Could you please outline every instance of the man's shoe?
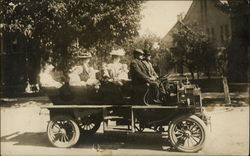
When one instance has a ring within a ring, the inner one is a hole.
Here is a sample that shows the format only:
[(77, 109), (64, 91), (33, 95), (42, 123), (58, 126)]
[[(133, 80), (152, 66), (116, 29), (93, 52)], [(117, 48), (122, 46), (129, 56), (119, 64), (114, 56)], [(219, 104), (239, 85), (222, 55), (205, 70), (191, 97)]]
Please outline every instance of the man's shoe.
[(158, 99), (152, 100), (156, 103), (162, 103), (162, 101)]

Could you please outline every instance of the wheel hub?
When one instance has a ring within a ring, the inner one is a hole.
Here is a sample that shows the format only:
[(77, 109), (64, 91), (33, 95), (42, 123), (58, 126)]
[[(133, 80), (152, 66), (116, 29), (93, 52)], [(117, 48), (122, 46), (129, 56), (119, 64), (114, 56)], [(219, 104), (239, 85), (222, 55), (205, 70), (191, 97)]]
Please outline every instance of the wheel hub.
[(61, 134), (66, 134), (66, 130), (63, 128), (61, 128), (60, 131)]
[(191, 137), (192, 133), (188, 130), (187, 129), (184, 133), (185, 136), (189, 138)]

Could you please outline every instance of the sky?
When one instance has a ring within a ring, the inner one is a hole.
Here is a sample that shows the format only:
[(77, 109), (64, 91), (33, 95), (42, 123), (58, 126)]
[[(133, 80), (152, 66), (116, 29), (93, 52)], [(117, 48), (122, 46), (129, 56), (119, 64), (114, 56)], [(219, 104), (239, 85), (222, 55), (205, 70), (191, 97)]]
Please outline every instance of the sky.
[(164, 37), (167, 33), (174, 25), (177, 21), (177, 15), (181, 13), (185, 14), (188, 10), (192, 2), (191, 0), (182, 0), (184, 1), (178, 0), (165, 0), (159, 1), (161, 0), (157, 1), (147, 1), (144, 3), (142, 12), (143, 18), (140, 23), (141, 27), (139, 31), (140, 35), (145, 35), (143, 34), (151, 33), (155, 34), (160, 37)]

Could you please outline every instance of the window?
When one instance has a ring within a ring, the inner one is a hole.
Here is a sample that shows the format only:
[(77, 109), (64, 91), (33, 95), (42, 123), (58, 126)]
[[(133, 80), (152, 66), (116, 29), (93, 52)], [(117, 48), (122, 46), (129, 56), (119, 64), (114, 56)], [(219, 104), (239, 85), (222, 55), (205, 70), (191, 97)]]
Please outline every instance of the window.
[(222, 24), (220, 27), (220, 33), (221, 39), (221, 43), (224, 43), (224, 28)]
[(225, 26), (225, 36), (226, 40), (229, 39), (229, 28), (227, 24)]
[(0, 34), (0, 55), (3, 54), (3, 35), (1, 31)]
[(211, 35), (212, 39), (215, 39), (215, 32), (214, 28), (211, 28), (212, 37)]
[(203, 2), (199, 3), (201, 4), (201, 9), (203, 12)]
[(207, 28), (207, 35), (210, 39), (210, 30), (211, 29)]
[(207, 1), (205, 0), (204, 1), (205, 14), (207, 17)]

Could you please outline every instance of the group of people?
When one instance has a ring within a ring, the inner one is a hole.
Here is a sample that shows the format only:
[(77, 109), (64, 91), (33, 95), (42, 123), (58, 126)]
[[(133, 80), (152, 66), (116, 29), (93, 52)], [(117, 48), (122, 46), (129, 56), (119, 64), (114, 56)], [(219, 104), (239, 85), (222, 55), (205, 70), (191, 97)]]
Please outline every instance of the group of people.
[[(158, 80), (158, 76), (153, 67), (150, 61), (151, 59), (151, 55), (149, 51), (137, 49), (133, 51), (134, 58), (130, 65), (130, 69), (129, 70), (127, 64), (121, 63), (121, 59), (125, 54), (125, 52), (123, 49), (113, 50), (110, 52), (111, 57), (111, 63), (103, 63), (101, 71), (95, 69), (89, 65), (89, 62), (92, 57), (90, 53), (87, 53), (78, 57), (78, 61), (76, 62), (76, 66), (73, 67), (68, 75), (69, 79), (69, 86), (99, 86), (100, 84), (99, 78), (97, 80), (96, 73), (101, 74), (102, 81), (105, 81), (109, 83), (113, 84), (118, 87), (121, 86), (128, 81), (132, 81), (133, 93), (134, 99), (137, 104), (143, 102), (143, 96), (145, 92), (145, 88), (148, 84), (155, 92), (155, 97), (154, 101), (157, 103), (160, 102), (159, 97), (158, 89), (159, 85)], [(48, 65), (46, 69), (40, 74), (40, 81), (43, 86), (53, 86), (59, 88), (62, 86), (59, 82), (55, 81), (49, 73), (52, 71), (53, 67), (54, 66)]]
[(155, 94), (154, 95), (153, 99), (154, 103), (161, 103), (161, 101), (159, 97), (159, 83), (158, 79), (159, 77), (157, 73), (155, 71), (150, 60), (151, 60), (151, 56), (150, 51), (137, 49), (133, 51), (134, 59), (131, 63), (130, 68), (130, 74), (132, 82), (133, 88), (133, 98), (135, 103), (142, 104), (143, 102), (144, 95), (146, 88), (147, 84), (151, 87)]
[[(122, 85), (123, 81), (127, 81), (129, 80), (128, 76), (128, 72), (129, 72), (127, 64), (125, 64), (120, 62), (121, 58), (121, 57), (125, 55), (125, 51), (123, 49), (120, 49), (116, 50), (112, 50), (110, 54), (111, 56), (111, 62), (109, 63), (103, 63), (101, 71), (95, 69), (89, 65), (90, 60), (92, 56), (90, 53), (81, 54), (81, 55), (77, 57), (76, 65), (72, 68), (70, 70), (68, 75), (69, 81), (69, 85), (72, 86), (86, 86), (99, 85), (100, 83), (96, 76), (98, 72), (100, 76), (101, 73), (102, 80), (114, 83), (115, 84)], [(41, 71), (40, 76), (40, 82), (42, 86), (49, 86), (59, 88), (61, 87), (61, 84), (53, 79), (51, 73), (54, 67), (52, 65), (46, 64), (44, 68), (45, 69)]]
[(69, 75), (69, 85), (72, 86), (79, 86), (79, 85), (83, 86), (90, 85), (88, 86), (95, 85), (100, 85), (100, 83), (96, 76), (96, 73), (100, 73), (98, 74), (101, 75), (101, 79), (104, 81), (110, 82), (118, 85), (122, 85), (124, 80), (125, 81), (129, 80), (128, 77), (128, 70), (129, 72), (127, 65), (120, 62), (121, 57), (125, 55), (125, 51), (123, 49), (120, 49), (116, 50), (112, 50), (110, 54), (111, 56), (111, 63), (103, 63), (102, 65), (102, 69), (100, 70), (96, 70), (92, 67), (89, 66), (89, 62), (91, 57), (91, 54), (86, 54), (82, 56), (79, 57), (79, 61), (77, 66), (76, 66), (71, 69), (71, 73)]

